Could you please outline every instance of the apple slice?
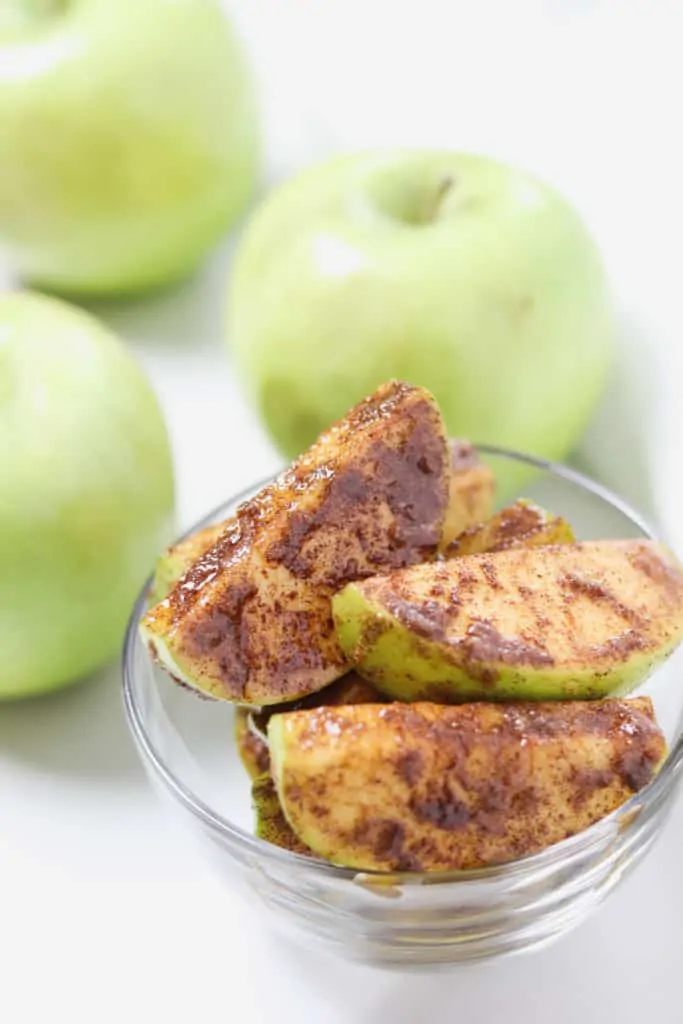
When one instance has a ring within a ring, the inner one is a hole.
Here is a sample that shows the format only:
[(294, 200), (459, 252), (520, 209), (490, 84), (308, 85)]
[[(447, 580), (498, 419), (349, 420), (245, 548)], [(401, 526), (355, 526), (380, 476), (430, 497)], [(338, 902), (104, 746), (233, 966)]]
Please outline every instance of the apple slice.
[(291, 852), (312, 856), (312, 852), (299, 838), (291, 828), (282, 810), (273, 779), (267, 772), (256, 777), (252, 783), (252, 803), (255, 814), (255, 833), (257, 837)]
[(444, 549), (443, 556), (447, 558), (505, 550), (514, 547), (531, 547), (544, 545), (573, 543), (575, 538), (569, 523), (561, 517), (553, 515), (526, 499), (520, 499), (514, 504), (503, 509), (488, 519), (464, 530)]
[(449, 447), (451, 468), (449, 502), (441, 543), (443, 549), (465, 530), (486, 519), (491, 516), (496, 488), (495, 476), (489, 466), (481, 461), (474, 447), (467, 441), (457, 439), (451, 441)]
[(181, 578), (165, 599), (147, 612), (140, 629), (154, 656), (176, 679), (210, 696), (253, 705), (275, 705), (318, 690), (346, 672), (347, 661), (336, 639), (331, 614), (331, 597), (349, 581), (434, 558), (442, 534), (449, 489), (448, 448), (442, 418), (433, 398), (425, 389), (398, 382), (385, 384), (329, 430), (275, 482), (243, 505), (215, 544)]
[(413, 567), (347, 585), (332, 601), (340, 645), (359, 671), (387, 695), (400, 700), (432, 699), (447, 703), (481, 699), (508, 700), (590, 699), (630, 690), (647, 677), (683, 639), (683, 569), (661, 545), (645, 540), (611, 540), (506, 550)]
[(269, 771), (270, 763), (267, 741), (265, 737), (257, 733), (252, 724), (250, 709), (245, 707), (236, 707), (234, 711), (234, 740), (240, 760), (250, 779), (254, 780), (260, 775)]
[(363, 870), (415, 871), (479, 868), (528, 855), (583, 830), (614, 810), (651, 781), (666, 754), (665, 740), (655, 721), (650, 699), (501, 705), (485, 703), (448, 707), (428, 703), (348, 706), (295, 712), (272, 717), (268, 728), (273, 770), (281, 807), (291, 828), (305, 846), (337, 864)]
[(168, 548), (157, 560), (150, 595), (150, 603), (155, 604), (165, 598), (178, 580), (218, 539), (225, 528), (225, 522), (203, 528)]

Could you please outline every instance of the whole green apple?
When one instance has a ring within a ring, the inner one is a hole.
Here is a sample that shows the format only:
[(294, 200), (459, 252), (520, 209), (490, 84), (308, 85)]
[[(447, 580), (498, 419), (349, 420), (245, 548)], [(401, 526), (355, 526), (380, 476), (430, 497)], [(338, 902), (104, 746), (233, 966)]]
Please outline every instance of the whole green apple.
[(23, 279), (61, 293), (106, 295), (138, 291), (165, 283), (189, 272), (245, 207), (254, 187), (258, 161), (257, 121), (251, 80), (239, 44), (216, 0), (7, 0), (0, 13), (0, 244), (7, 248), (12, 265)]
[(0, 698), (18, 697), (54, 689), (81, 678), (117, 653), (135, 596), (153, 566), (154, 558), (173, 535), (173, 477), (169, 444), (163, 419), (152, 389), (135, 361), (116, 337), (91, 316), (60, 301), (29, 293), (0, 294), (0, 684)]
[(304, 449), (322, 429), (385, 379), (395, 377), (428, 387), (438, 398), (451, 434), (556, 458), (564, 457), (577, 440), (599, 397), (610, 361), (613, 330), (610, 297), (599, 255), (579, 216), (557, 192), (522, 171), (482, 156), (452, 153), (403, 151), (341, 157), (307, 171), (276, 190), (252, 217), (237, 253), (228, 301), (228, 338), (238, 367), (276, 444), (288, 457)]

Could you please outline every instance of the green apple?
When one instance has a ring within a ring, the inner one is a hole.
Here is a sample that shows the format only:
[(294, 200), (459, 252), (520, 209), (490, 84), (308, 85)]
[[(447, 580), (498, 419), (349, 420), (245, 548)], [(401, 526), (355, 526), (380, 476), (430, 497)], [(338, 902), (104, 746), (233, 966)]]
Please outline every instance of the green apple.
[(338, 157), (284, 184), (258, 209), (247, 228), (236, 257), (228, 303), (228, 337), (237, 366), (276, 444), (288, 457), (304, 449), (319, 431), (383, 381), (394, 376), (426, 387), (437, 397), (451, 434), (558, 458), (564, 457), (577, 440), (599, 397), (610, 359), (613, 329), (610, 296), (598, 251), (576, 212), (556, 191), (522, 171), (482, 156), (442, 152), (399, 151)]
[(138, 291), (165, 283), (189, 272), (245, 207), (256, 181), (259, 145), (251, 79), (238, 42), (216, 0), (2, 0), (0, 20), (0, 240), (18, 274), (25, 280), (61, 293), (106, 295)]
[(91, 316), (60, 301), (35, 294), (15, 292), (0, 296), (0, 699), (48, 691), (83, 677), (117, 653), (134, 598), (153, 566), (154, 560), (173, 535), (173, 478), (168, 436), (154, 393), (134, 359), (113, 334)]

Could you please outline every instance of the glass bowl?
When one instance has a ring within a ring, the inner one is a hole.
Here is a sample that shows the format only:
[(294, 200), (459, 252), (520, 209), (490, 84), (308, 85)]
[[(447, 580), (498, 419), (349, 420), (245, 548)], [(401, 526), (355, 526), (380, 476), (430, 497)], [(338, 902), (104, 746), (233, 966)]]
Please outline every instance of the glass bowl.
[[(651, 696), (670, 748), (668, 759), (652, 783), (612, 814), (585, 831), (538, 853), (506, 865), (481, 870), (429, 873), (361, 873), (308, 859), (269, 844), (253, 836), (250, 785), (233, 743), (233, 709), (226, 703), (203, 700), (177, 685), (153, 663), (137, 632), (147, 601), (147, 586), (133, 609), (125, 643), (123, 673), (124, 701), (129, 724), (144, 764), (157, 791), (188, 823), (227, 880), (248, 888), (291, 937), (355, 961), (404, 969), (453, 965), (540, 947), (582, 922), (643, 856), (660, 832), (671, 805), (683, 760), (683, 738), (681, 734), (683, 646), (637, 691)], [(478, 446), (479, 453), (492, 466), (528, 472), (523, 494), (570, 520), (579, 539), (653, 536), (647, 524), (619, 498), (573, 470), (500, 449)], [(222, 505), (190, 531), (224, 519), (263, 485), (259, 484)]]

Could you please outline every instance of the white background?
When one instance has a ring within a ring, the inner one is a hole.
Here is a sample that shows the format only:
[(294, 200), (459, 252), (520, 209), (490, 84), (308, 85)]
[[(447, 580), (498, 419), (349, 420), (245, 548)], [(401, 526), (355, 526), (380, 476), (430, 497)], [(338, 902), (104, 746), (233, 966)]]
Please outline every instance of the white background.
[[(220, 1021), (237, 1018), (250, 1024), (393, 1024), (551, 1020), (556, 1024), (683, 1020), (679, 983), (683, 942), (683, 802), (679, 800), (665, 834), (646, 862), (587, 924), (545, 952), (439, 976), (408, 977), (347, 965), (286, 947), (239, 895), (219, 883), (154, 800), (128, 738), (119, 702), (118, 667), (114, 666), (86, 685), (44, 701), (0, 708), (0, 1022), (22, 1024), (68, 1014), (71, 1022)], [(622, 309), (622, 352), (607, 399), (581, 451), (583, 463), (660, 518), (682, 550), (680, 448), (683, 387), (681, 269), (683, 163), (679, 154), (681, 88), (681, 4), (532, 0), (443, 0), (244, 0), (233, 5), (257, 66), (266, 127), (267, 180), (271, 183), (335, 149), (400, 144), (441, 145), (477, 149), (519, 161), (559, 184), (582, 209), (603, 248)], [(277, 466), (279, 461), (240, 397), (220, 332), (230, 242), (199, 275), (175, 292), (124, 306), (92, 307), (124, 334), (152, 375), (173, 433), (181, 525)]]

